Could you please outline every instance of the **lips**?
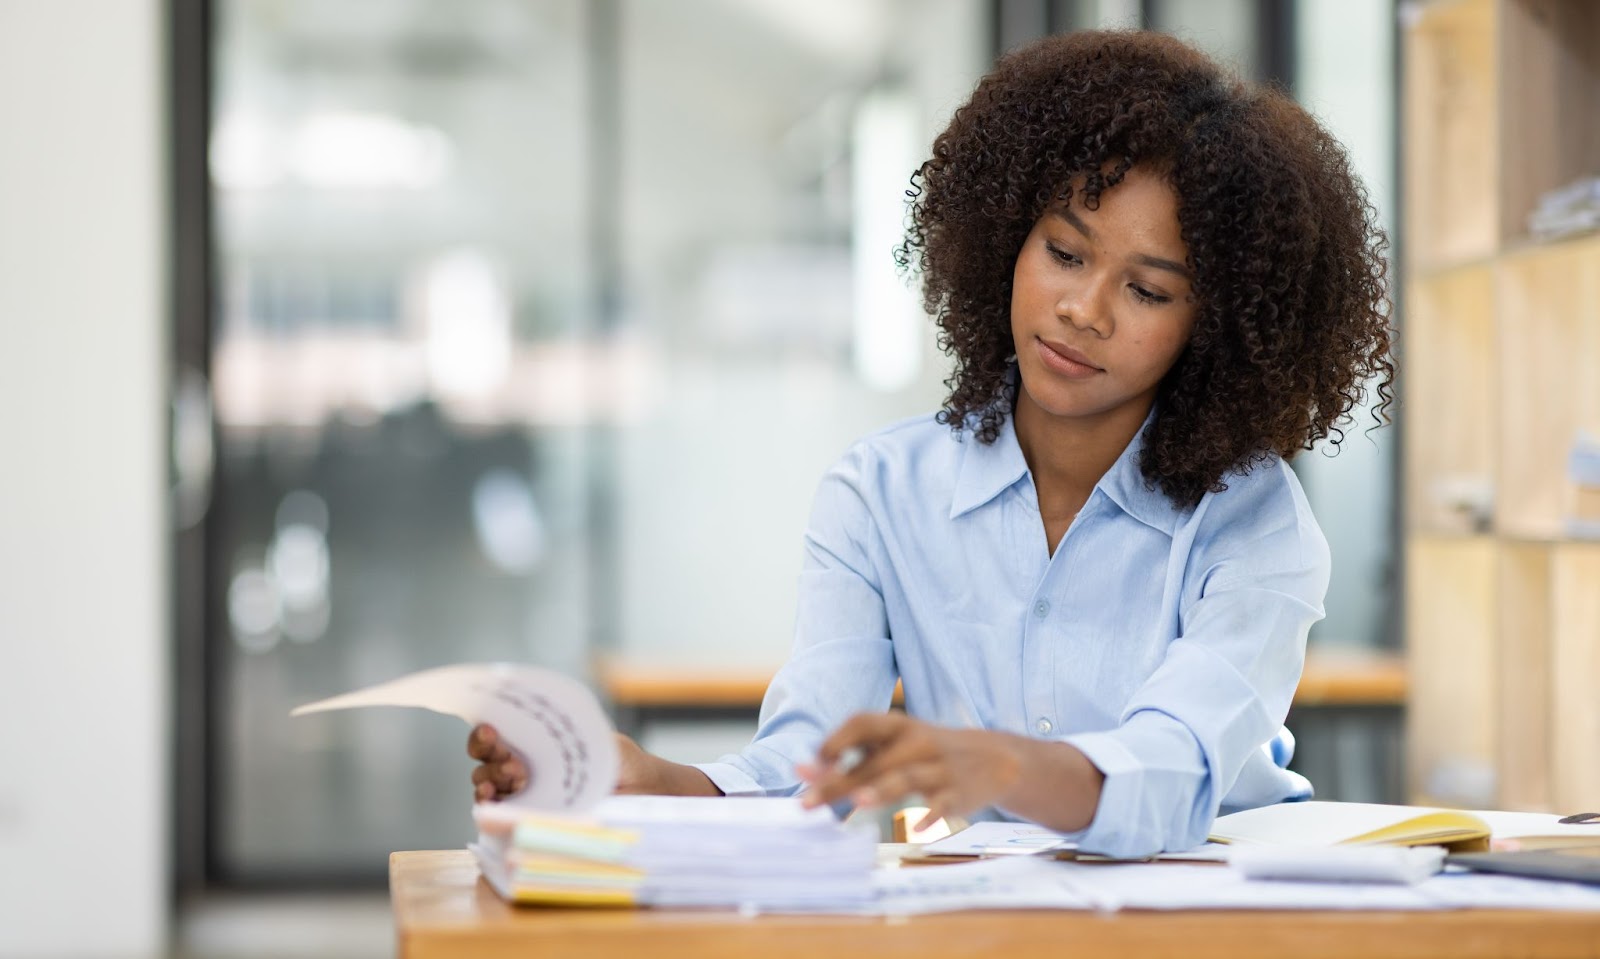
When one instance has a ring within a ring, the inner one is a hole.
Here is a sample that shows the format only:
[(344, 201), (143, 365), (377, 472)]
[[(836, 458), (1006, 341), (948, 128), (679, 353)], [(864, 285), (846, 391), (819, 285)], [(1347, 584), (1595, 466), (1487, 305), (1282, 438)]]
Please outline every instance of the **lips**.
[(1105, 372), (1102, 368), (1098, 367), (1087, 355), (1062, 343), (1036, 339), (1035, 344), (1041, 360), (1046, 367), (1066, 377), (1076, 379), (1086, 379)]

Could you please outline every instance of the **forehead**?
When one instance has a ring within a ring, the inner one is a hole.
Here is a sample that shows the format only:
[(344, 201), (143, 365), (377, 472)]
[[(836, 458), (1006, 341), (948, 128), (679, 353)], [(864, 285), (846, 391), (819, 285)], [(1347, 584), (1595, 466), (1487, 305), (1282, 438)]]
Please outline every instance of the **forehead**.
[(1162, 246), (1168, 252), (1181, 252), (1184, 248), (1178, 214), (1178, 197), (1167, 180), (1138, 167), (1133, 167), (1120, 183), (1101, 192), (1096, 210), (1087, 206), (1081, 177), (1074, 182), (1070, 203), (1058, 200), (1047, 209), (1046, 216), (1086, 229), (1098, 243), (1109, 246), (1129, 244)]

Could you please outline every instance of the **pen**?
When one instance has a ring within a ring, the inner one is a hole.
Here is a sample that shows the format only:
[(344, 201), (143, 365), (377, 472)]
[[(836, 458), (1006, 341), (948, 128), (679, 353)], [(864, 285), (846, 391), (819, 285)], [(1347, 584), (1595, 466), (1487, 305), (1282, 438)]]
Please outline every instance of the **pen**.
[(865, 750), (858, 746), (850, 746), (842, 751), (839, 758), (834, 765), (834, 770), (841, 774), (849, 774), (865, 760)]

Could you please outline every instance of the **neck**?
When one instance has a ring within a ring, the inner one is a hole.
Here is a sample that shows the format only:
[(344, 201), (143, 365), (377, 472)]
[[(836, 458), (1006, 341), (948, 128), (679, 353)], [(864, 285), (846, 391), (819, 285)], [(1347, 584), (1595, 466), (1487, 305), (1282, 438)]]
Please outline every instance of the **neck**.
[(1128, 446), (1143, 423), (1153, 403), (1153, 395), (1099, 414), (1069, 417), (1053, 415), (1035, 404), (1019, 384), (1014, 419), (1015, 432), (1042, 504), (1064, 499), (1082, 502)]

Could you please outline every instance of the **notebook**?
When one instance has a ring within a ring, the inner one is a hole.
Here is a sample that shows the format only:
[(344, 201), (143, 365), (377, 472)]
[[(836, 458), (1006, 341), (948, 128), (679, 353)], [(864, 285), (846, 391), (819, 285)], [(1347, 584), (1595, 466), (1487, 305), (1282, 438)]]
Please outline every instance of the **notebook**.
[(1458, 852), (1488, 851), (1491, 838), (1497, 842), (1514, 841), (1528, 848), (1600, 842), (1600, 824), (1563, 824), (1555, 814), (1492, 811), (1471, 811), (1413, 806), (1309, 801), (1267, 806), (1219, 817), (1213, 825), (1211, 840), (1231, 844), (1315, 845), (1367, 844), (1408, 845), (1445, 845)]

